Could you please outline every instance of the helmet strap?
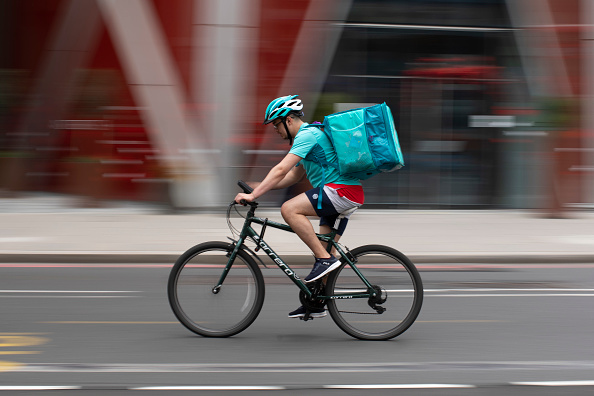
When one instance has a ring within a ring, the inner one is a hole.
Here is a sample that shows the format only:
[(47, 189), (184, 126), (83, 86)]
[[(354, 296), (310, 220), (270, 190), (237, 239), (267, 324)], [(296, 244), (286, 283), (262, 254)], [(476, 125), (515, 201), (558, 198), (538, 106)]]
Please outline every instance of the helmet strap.
[(286, 118), (288, 117), (286, 117), (282, 119), (282, 122), (283, 124), (288, 137), (290, 146), (292, 146), (293, 141), (293, 137), (292, 137), (291, 133), (290, 133), (286, 123)]

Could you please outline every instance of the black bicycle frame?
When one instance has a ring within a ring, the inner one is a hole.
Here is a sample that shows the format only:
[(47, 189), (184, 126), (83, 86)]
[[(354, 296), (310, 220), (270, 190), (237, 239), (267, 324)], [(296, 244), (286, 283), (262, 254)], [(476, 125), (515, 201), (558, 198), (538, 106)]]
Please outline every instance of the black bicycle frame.
[[(294, 233), (292, 229), (289, 225), (280, 223), (259, 217), (255, 217), (254, 212), (255, 208), (253, 206), (248, 213), (238, 240), (236, 242), (233, 250), (217, 284), (214, 289), (219, 289), (222, 285), (239, 251), (247, 238), (251, 238), (290, 279), (295, 285), (309, 297), (312, 297), (312, 292), (291, 267), (281, 259), (267, 243), (263, 239), (263, 235), (266, 227), (270, 227)], [(342, 259), (346, 261), (365, 284), (368, 289), (368, 293), (342, 294), (329, 296), (321, 295), (315, 297), (324, 300), (335, 299), (369, 298), (375, 295), (375, 291), (369, 282), (357, 268), (355, 264), (334, 240), (337, 231), (334, 228), (331, 233), (325, 234), (316, 234), (320, 241), (328, 243), (328, 250), (329, 252), (334, 248), (338, 251)], [(252, 223), (259, 224), (263, 227), (260, 235), (252, 228)]]

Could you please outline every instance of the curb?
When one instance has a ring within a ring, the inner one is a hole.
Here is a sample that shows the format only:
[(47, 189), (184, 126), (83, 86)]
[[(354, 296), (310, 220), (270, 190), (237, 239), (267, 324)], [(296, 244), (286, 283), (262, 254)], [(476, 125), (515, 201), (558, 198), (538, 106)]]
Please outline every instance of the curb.
[[(66, 263), (111, 264), (115, 263), (138, 264), (157, 264), (169, 263), (173, 265), (177, 259), (183, 252), (178, 253), (140, 253), (136, 252), (124, 253), (78, 252), (15, 252), (13, 253), (0, 253), (0, 263), (18, 264), (23, 263)], [(504, 255), (482, 254), (432, 254), (430, 255), (408, 255), (412, 262), (416, 264), (505, 264), (509, 263), (520, 264), (589, 264), (594, 263), (594, 254), (514, 254)], [(283, 260), (293, 266), (310, 266), (312, 262), (312, 255), (282, 255)], [(265, 266), (275, 266), (266, 256), (259, 255)]]

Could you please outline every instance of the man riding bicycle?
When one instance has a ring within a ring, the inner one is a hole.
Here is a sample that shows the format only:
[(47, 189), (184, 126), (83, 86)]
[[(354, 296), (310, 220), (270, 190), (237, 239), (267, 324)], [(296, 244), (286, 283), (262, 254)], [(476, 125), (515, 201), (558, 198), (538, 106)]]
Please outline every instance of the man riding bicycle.
[[(251, 194), (238, 193), (234, 201), (238, 203), (242, 200), (252, 202), (270, 190), (286, 188), (297, 183), (306, 176), (314, 188), (287, 201), (281, 206), (281, 215), (303, 242), (310, 248), (316, 259), (312, 271), (304, 279), (306, 283), (313, 282), (324, 277), (340, 266), (339, 260), (329, 253), (317, 237), (313, 227), (307, 216), (320, 216), (320, 234), (330, 233), (332, 227), (338, 230), (336, 240), (343, 234), (351, 214), (364, 203), (364, 193), (359, 179), (340, 175), (337, 169), (331, 166), (327, 166), (314, 158), (320, 158), (330, 163), (336, 163), (337, 159), (336, 153), (328, 137), (317, 127), (312, 126), (302, 120), (303, 114), (303, 104), (300, 99), (296, 99), (298, 95), (288, 95), (273, 100), (266, 109), (264, 124), (272, 123), (277, 133), (291, 145), (290, 151), (277, 165), (272, 168), (262, 182), (250, 184), (254, 189)], [(289, 313), (289, 317), (300, 318), (305, 316), (307, 310), (303, 306)], [(310, 311), (310, 317), (315, 318), (327, 316), (325, 308)]]

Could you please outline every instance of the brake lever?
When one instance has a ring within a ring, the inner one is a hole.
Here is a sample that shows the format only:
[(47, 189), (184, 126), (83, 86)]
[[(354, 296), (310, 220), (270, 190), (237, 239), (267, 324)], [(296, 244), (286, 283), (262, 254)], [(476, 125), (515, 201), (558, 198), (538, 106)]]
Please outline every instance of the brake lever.
[(238, 203), (234, 201), (232, 201), (229, 206), (231, 206), (239, 204), (245, 207), (246, 206), (255, 207), (259, 206), (257, 202), (249, 202), (243, 199)]

